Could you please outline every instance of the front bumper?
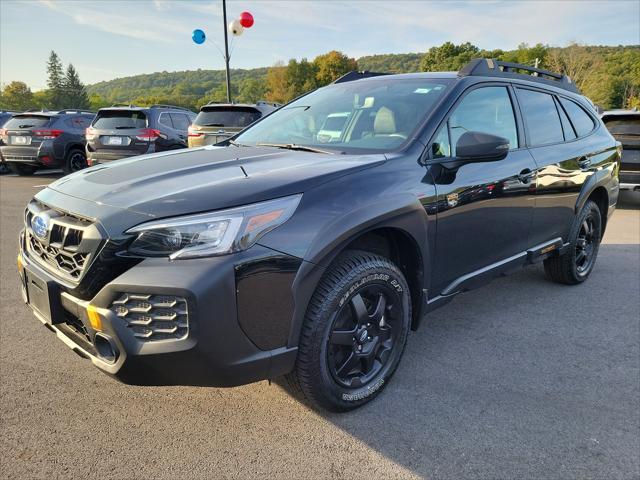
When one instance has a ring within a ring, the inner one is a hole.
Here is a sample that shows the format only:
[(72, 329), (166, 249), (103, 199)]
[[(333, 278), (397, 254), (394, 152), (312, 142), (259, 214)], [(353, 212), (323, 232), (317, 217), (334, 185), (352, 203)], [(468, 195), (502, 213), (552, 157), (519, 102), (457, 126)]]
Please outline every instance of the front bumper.
[[(263, 339), (255, 330), (256, 322), (268, 322), (270, 318), (253, 318), (242, 324), (239, 320), (238, 297), (243, 302), (251, 301), (249, 297), (240, 295), (242, 284), (238, 282), (237, 272), (245, 270), (237, 265), (270, 262), (276, 252), (258, 245), (247, 251), (228, 256), (170, 262), (166, 259), (146, 259), (108, 283), (90, 300), (75, 298), (65, 286), (31, 259), (21, 246), (23, 297), (38, 319), (61, 340), (81, 356), (89, 359), (96, 367), (126, 383), (144, 385), (180, 385), (235, 386), (282, 375), (293, 369), (297, 348), (287, 347), (288, 327), (280, 345), (265, 350), (264, 339), (274, 328), (273, 324), (265, 325)], [(189, 332), (182, 338), (150, 341), (136, 337), (128, 324), (114, 312), (113, 303), (124, 293), (149, 294), (181, 297), (187, 300)], [(51, 321), (30, 304), (25, 283), (31, 276), (54, 285), (49, 301), (52, 306)], [(285, 304), (283, 295), (291, 294), (291, 282), (267, 282), (263, 283), (265, 290), (278, 283), (282, 291), (270, 293), (267, 298), (277, 299), (273, 305)], [(291, 305), (277, 314), (289, 326), (293, 314)], [(94, 328), (88, 313), (89, 305), (99, 317), (99, 331)], [(300, 266), (300, 261), (288, 256), (289, 265)], [(293, 281), (295, 271), (292, 267), (287, 278)], [(247, 309), (254, 314), (261, 311), (256, 307)], [(277, 253), (278, 261), (282, 265), (282, 254)], [(247, 311), (246, 304), (239, 311)], [(265, 275), (261, 267), (259, 275)]]

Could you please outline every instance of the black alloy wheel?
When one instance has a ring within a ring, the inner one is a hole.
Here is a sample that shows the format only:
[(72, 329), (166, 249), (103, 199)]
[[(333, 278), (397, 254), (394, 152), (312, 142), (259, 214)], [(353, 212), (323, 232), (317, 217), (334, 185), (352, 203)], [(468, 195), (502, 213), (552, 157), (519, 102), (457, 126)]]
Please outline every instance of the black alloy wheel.
[(86, 158), (86, 153), (78, 149), (74, 149), (69, 152), (65, 161), (65, 164), (63, 169), (65, 173), (72, 173), (83, 169), (88, 166)]
[(595, 225), (595, 221), (593, 215), (589, 214), (582, 223), (576, 240), (575, 253), (575, 258), (577, 273), (581, 275), (590, 270), (595, 259), (595, 248), (596, 242), (595, 237), (598, 232)]
[(397, 345), (396, 337), (400, 329), (401, 298), (398, 292), (383, 284), (373, 284), (365, 285), (356, 291), (349, 301), (343, 305), (337, 313), (328, 339), (327, 360), (331, 374), (338, 384), (348, 388), (365, 386), (377, 377), (389, 360), (394, 349)]

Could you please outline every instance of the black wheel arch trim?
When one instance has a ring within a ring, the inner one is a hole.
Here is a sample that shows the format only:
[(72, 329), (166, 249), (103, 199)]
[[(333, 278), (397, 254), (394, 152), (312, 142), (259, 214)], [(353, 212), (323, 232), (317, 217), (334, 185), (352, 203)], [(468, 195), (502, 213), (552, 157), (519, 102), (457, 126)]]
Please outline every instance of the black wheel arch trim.
[[(381, 229), (394, 229), (410, 238), (418, 250), (421, 260), (422, 284), (420, 290), (423, 299), (414, 299), (422, 309), (413, 317), (419, 319), (426, 304), (426, 293), (425, 286), (428, 282), (431, 258), (429, 254), (428, 219), (425, 209), (414, 194), (399, 194), (348, 212), (336, 218), (325, 228), (317, 232), (307, 252), (293, 283), (294, 301), (294, 308), (288, 346), (297, 345), (309, 301), (326, 269), (336, 257), (355, 240), (366, 233)], [(414, 320), (414, 327), (418, 325)]]

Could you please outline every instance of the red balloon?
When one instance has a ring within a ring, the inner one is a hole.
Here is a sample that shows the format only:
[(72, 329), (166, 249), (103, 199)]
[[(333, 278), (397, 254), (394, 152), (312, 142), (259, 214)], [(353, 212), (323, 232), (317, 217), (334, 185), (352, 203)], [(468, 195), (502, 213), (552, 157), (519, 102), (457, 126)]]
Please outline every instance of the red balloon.
[(246, 11), (240, 14), (239, 19), (241, 25), (246, 28), (250, 28), (254, 23), (254, 19), (251, 13), (250, 13)]

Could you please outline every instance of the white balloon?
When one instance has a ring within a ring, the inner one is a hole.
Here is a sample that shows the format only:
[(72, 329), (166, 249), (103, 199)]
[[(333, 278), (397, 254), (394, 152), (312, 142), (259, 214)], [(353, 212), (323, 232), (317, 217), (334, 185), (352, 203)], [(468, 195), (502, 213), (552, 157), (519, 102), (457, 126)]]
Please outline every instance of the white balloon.
[(244, 28), (241, 24), (239, 20), (236, 19), (228, 23), (228, 32), (235, 36), (239, 36), (242, 35)]

